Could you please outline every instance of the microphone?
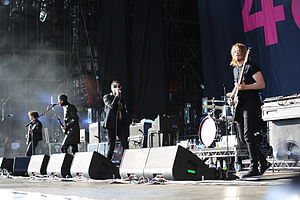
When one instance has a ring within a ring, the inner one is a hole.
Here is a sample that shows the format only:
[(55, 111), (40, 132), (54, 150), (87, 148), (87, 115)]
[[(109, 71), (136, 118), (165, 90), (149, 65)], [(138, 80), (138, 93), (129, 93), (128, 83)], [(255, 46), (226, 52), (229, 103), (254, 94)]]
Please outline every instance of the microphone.
[(11, 114), (6, 115), (7, 119), (9, 117), (13, 117), (15, 115)]

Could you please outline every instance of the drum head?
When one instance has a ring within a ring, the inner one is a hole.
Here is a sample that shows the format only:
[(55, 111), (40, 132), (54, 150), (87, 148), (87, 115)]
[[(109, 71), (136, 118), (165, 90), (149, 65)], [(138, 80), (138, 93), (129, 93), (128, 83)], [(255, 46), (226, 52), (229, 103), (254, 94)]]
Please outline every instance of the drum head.
[(203, 145), (208, 146), (210, 146), (214, 141), (216, 137), (217, 128), (215, 122), (215, 120), (210, 117), (205, 117), (207, 118), (204, 118), (200, 125), (199, 130), (199, 138)]

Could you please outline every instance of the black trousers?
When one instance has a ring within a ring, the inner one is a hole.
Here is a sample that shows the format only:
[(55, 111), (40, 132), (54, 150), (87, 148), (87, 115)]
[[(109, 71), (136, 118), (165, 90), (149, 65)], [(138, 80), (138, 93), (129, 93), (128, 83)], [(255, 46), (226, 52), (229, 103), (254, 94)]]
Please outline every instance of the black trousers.
[(68, 149), (71, 145), (72, 149), (72, 153), (75, 154), (77, 151), (78, 153), (78, 144), (63, 144), (61, 148), (61, 152), (63, 153), (67, 153), (68, 151)]
[(258, 138), (255, 135), (256, 132), (260, 131), (260, 116), (261, 118), (260, 111), (261, 113), (260, 107), (260, 103), (259, 99), (253, 99), (242, 102), (238, 109), (237, 118), (237, 128), (239, 136), (240, 142), (241, 142), (246, 145), (248, 150), (251, 164), (251, 168), (255, 170), (258, 168), (258, 162), (262, 163), (266, 163), (267, 162), (265, 157), (262, 153), (260, 149), (260, 146)]
[(33, 156), (31, 155), (35, 155), (35, 150), (37, 146), (39, 141), (33, 141), (31, 140), (28, 145), (26, 151), (25, 155), (28, 157)]
[(128, 149), (128, 127), (124, 126), (118, 126), (117, 130), (114, 128), (110, 128), (106, 130), (108, 135), (108, 148), (107, 158), (111, 160), (112, 158), (115, 147), (116, 137), (117, 136), (119, 137), (121, 144), (124, 150), (127, 149)]

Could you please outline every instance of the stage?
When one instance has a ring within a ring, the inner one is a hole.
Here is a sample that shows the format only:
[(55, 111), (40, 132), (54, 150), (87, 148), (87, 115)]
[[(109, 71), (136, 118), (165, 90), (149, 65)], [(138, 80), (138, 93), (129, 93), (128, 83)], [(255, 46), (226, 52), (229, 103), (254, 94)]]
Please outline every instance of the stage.
[(289, 185), (292, 177), (300, 174), (300, 171), (282, 171), (277, 172), (269, 171), (259, 179), (245, 180), (215, 180), (193, 181), (167, 181), (162, 184), (155, 182), (150, 182), (146, 183), (142, 182), (132, 182), (121, 179), (95, 180), (83, 178), (78, 178), (64, 179), (45, 177), (14, 177), (0, 176), (0, 182), (1, 200), (16, 199), (32, 199), (36, 200), (45, 199), (129, 199), (216, 199), (226, 199), (230, 200), (237, 199), (268, 199), (273, 192), (284, 192), (284, 187)]

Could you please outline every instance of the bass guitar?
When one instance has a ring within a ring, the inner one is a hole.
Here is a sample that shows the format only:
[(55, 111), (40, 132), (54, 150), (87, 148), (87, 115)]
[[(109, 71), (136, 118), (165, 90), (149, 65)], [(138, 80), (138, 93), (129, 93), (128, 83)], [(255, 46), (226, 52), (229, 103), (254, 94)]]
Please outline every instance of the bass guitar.
[[(238, 93), (239, 91), (236, 85), (233, 90), (233, 94), (231, 98), (233, 99), (233, 104), (231, 106), (231, 111), (233, 116), (233, 120), (236, 121), (237, 115), (236, 113), (239, 108), (240, 103), (238, 97)], [(243, 79), (244, 69), (245, 69), (245, 65), (248, 60), (249, 55), (250, 51), (251, 48), (248, 48), (245, 56), (244, 62), (242, 66), (242, 67), (238, 81), (238, 84), (241, 84)]]

